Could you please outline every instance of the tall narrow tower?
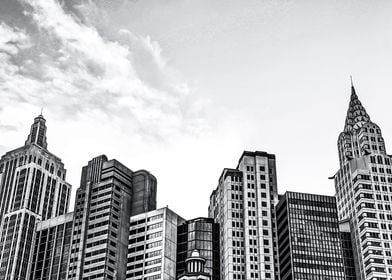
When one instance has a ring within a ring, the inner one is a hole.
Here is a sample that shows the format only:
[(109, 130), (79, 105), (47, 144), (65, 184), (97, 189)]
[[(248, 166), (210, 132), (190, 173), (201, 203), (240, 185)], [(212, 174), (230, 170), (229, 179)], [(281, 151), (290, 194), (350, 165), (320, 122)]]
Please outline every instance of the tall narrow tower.
[(214, 219), (219, 225), (220, 231), (220, 239), (221, 279), (238, 280), (252, 280), (264, 279), (268, 280), (279, 279), (279, 271), (277, 255), (277, 235), (275, 219), (275, 206), (278, 200), (275, 155), (259, 151), (254, 152), (244, 151), (239, 161), (236, 169), (224, 169), (219, 179), (218, 186), (210, 195), (209, 217)]
[(392, 279), (392, 213), (391, 209), (392, 193), (392, 173), (391, 156), (387, 155), (380, 127), (371, 121), (369, 116), (359, 100), (353, 85), (351, 85), (351, 96), (346, 118), (344, 130), (338, 138), (338, 144), (340, 168), (334, 177), (339, 219), (343, 220), (348, 219), (350, 223), (356, 267), (357, 279), (366, 280)]
[(19, 280), (29, 279), (30, 269), (37, 222), (67, 213), (68, 209), (71, 186), (65, 182), (66, 171), (61, 160), (47, 150), (46, 133), (46, 120), (40, 115), (35, 118), (24, 146), (3, 155), (0, 160), (0, 275), (0, 279)]

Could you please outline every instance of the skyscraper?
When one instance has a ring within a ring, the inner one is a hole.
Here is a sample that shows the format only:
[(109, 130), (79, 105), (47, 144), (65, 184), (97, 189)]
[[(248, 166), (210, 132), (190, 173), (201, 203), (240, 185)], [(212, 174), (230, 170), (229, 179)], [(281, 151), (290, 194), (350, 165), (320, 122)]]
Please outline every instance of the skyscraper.
[(211, 218), (195, 218), (197, 219), (188, 220), (179, 225), (178, 229), (177, 246), (177, 276), (179, 276), (186, 271), (186, 261), (196, 249), (205, 262), (204, 269), (205, 272), (210, 274), (212, 280), (220, 280), (220, 250), (219, 245), (220, 241), (219, 234), (219, 225)]
[(93, 159), (82, 169), (81, 184), (76, 193), (75, 208), (73, 223), (72, 238), (69, 261), (68, 279), (82, 280), (93, 279), (100, 280), (107, 279), (124, 280), (126, 277), (129, 239), (130, 216), (156, 209), (156, 178), (146, 171), (140, 171), (134, 172), (116, 160), (109, 160), (103, 155)]
[(277, 219), (279, 251), (280, 280), (319, 279), (323, 279), (346, 280), (345, 275), (342, 246), (341, 248), (339, 225), (335, 197), (301, 193), (287, 192), (281, 197), (277, 207)]
[(275, 217), (275, 205), (278, 200), (275, 159), (275, 155), (258, 151), (254, 152), (244, 151), (236, 169), (224, 169), (219, 179), (218, 185), (211, 195), (209, 209), (209, 217), (214, 218), (220, 228), (220, 235), (221, 279), (229, 280), (246, 279), (278, 279), (279, 270), (277, 257), (277, 239)]
[(0, 160), (0, 218), (1, 222), (0, 231), (0, 279), (20, 280), (29, 279), (37, 222), (61, 215), (68, 211), (71, 186), (65, 181), (66, 171), (61, 159), (51, 153), (47, 150), (46, 127), (46, 120), (40, 115), (35, 118), (24, 146), (6, 153)]
[(354, 87), (352, 84), (350, 101), (343, 132), (339, 135), (338, 145), (340, 168), (334, 177), (339, 216), (340, 220), (349, 220), (353, 242), (357, 279), (365, 280), (381, 280), (392, 279), (392, 213), (391, 209), (392, 191), (392, 171), (391, 156), (387, 155), (384, 140), (379, 126), (371, 121), (368, 114), (358, 98)]

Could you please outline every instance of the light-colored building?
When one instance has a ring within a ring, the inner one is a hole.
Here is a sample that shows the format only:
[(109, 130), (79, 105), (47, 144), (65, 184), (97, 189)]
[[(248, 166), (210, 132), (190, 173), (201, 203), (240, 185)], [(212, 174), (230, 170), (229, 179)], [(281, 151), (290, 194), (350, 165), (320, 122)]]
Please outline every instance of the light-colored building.
[(392, 197), (392, 158), (386, 152), (384, 140), (379, 126), (370, 120), (369, 116), (359, 100), (355, 90), (352, 85), (350, 103), (347, 113), (344, 130), (339, 136), (338, 145), (340, 168), (334, 177), (339, 216), (340, 220), (349, 220), (351, 229), (357, 278), (363, 280), (383, 280), (392, 279)]
[(209, 217), (214, 218), (220, 227), (220, 233), (221, 279), (227, 280), (278, 279), (279, 271), (277, 256), (277, 239), (275, 217), (275, 206), (278, 202), (275, 155), (258, 151), (254, 152), (244, 151), (236, 169), (224, 169), (219, 179), (218, 187), (211, 193), (209, 209)]
[(185, 220), (166, 207), (159, 209), (133, 216), (130, 218), (128, 254), (127, 275), (126, 279), (133, 280), (176, 280), (177, 228)]
[(9, 280), (16, 279), (20, 280), (29, 279), (31, 268), (37, 223), (66, 213), (68, 209), (71, 186), (65, 181), (66, 171), (61, 160), (47, 150), (46, 131), (46, 120), (40, 115), (35, 118), (24, 146), (15, 150), (8, 152), (0, 158), (0, 166), (0, 279)]

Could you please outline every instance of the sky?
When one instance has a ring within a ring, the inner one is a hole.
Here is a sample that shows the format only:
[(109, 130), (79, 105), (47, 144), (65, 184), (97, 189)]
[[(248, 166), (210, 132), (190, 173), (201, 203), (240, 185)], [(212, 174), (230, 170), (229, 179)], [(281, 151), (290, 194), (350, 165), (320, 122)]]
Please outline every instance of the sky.
[(79, 184), (81, 168), (93, 157), (103, 154), (118, 160), (133, 170), (146, 169), (158, 179), (158, 207), (167, 206), (187, 219), (208, 215), (209, 196), (216, 187), (223, 168), (235, 168), (243, 150), (265, 151), (276, 155), (279, 193), (287, 190), (334, 195), (334, 184), (328, 178), (338, 170), (337, 137), (343, 129), (350, 95), (350, 74), (353, 79), (359, 97), (373, 121), (382, 128), (388, 152), (392, 150), (391, 106), (392, 102), (392, 30), (392, 1), (354, 0), (324, 1), (280, 0), (66, 0), (0, 0), (0, 154), (23, 145), (34, 117), (43, 109), (48, 128), (48, 149), (62, 159), (68, 171), (67, 178), (75, 192)]

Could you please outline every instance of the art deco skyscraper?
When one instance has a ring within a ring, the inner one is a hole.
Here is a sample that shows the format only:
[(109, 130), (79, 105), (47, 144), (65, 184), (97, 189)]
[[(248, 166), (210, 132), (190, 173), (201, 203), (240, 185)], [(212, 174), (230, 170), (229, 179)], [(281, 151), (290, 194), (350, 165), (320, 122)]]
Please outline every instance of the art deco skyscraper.
[(275, 161), (275, 155), (257, 151), (253, 152), (244, 151), (236, 169), (224, 169), (219, 179), (218, 186), (210, 196), (209, 217), (214, 218), (220, 228), (220, 237), (221, 279), (229, 280), (246, 279), (279, 279), (279, 270), (277, 256), (277, 239), (275, 217), (275, 205), (278, 200)]
[(46, 121), (41, 114), (35, 118), (24, 146), (5, 154), (0, 161), (0, 218), (1, 222), (0, 231), (0, 279), (19, 280), (29, 279), (37, 221), (38, 222), (67, 213), (71, 186), (65, 181), (66, 171), (60, 159), (47, 150), (46, 131)]
[(352, 234), (354, 255), (356, 266), (357, 279), (366, 280), (376, 280), (392, 279), (392, 213), (391, 209), (392, 191), (392, 171), (391, 156), (387, 155), (380, 127), (371, 120), (365, 109), (360, 102), (353, 86), (351, 86), (351, 97), (344, 128), (338, 139), (338, 144), (340, 168), (334, 177), (339, 218), (341, 220), (349, 219)]

